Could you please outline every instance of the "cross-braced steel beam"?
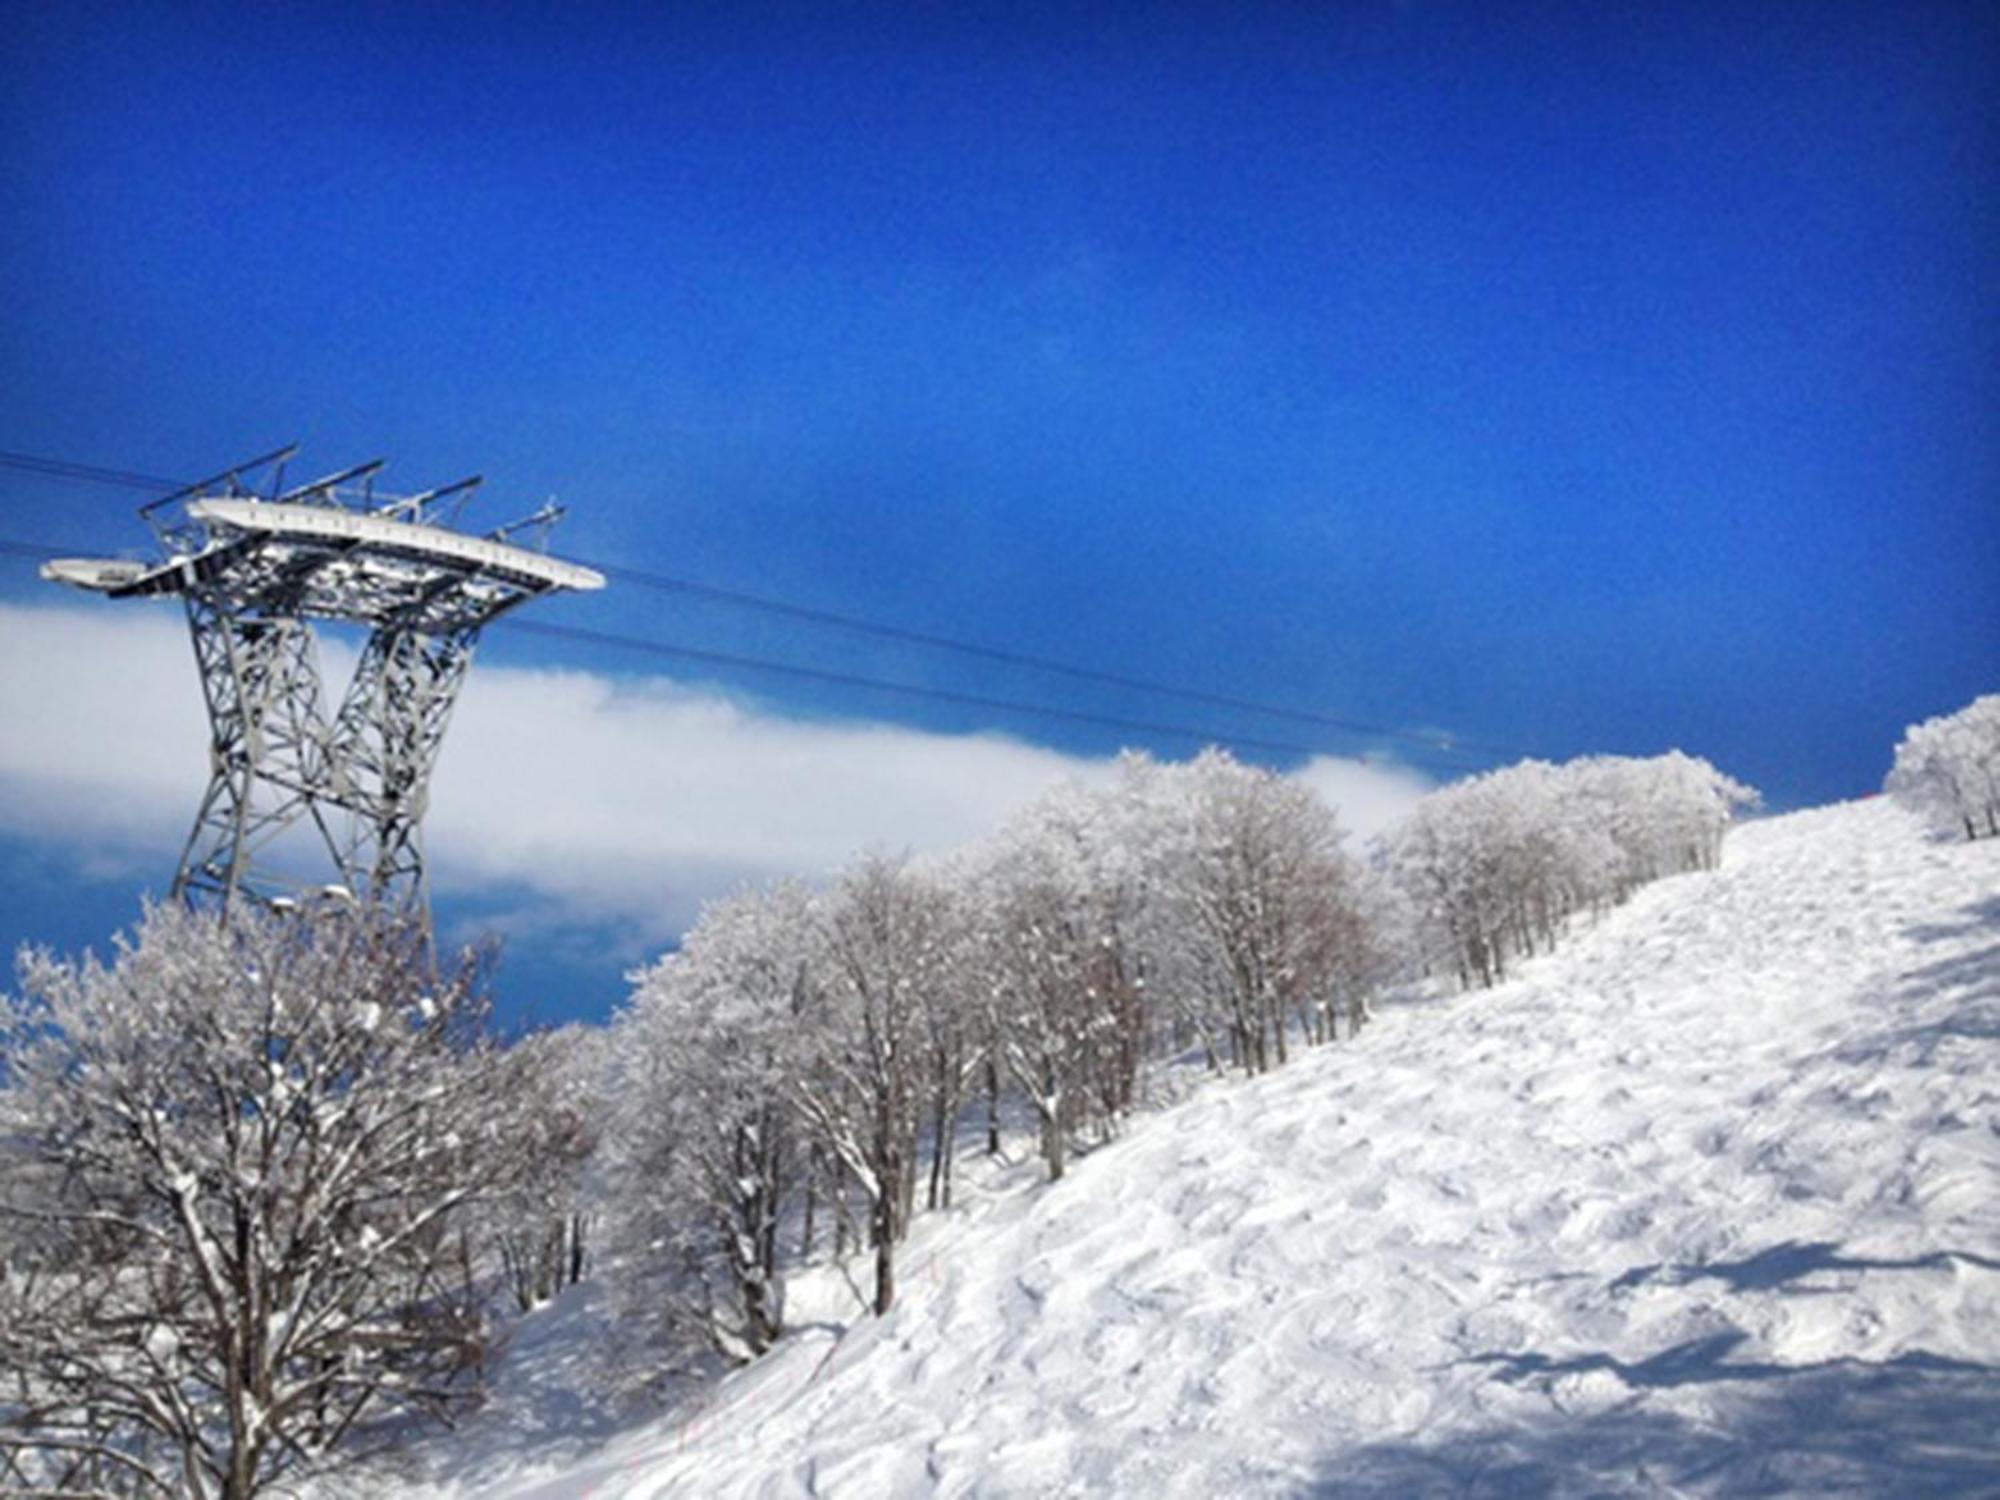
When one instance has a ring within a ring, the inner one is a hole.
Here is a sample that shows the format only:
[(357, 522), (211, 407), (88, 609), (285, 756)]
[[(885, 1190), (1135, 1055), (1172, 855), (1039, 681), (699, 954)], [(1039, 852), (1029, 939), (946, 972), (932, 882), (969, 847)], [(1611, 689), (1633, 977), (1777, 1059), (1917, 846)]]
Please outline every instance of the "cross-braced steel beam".
[(478, 628), (463, 628), (435, 635), (384, 625), (372, 632), (344, 701), (335, 729), (336, 761), (346, 773), (352, 815), (344, 862), (351, 886), (388, 899), (423, 899), (424, 885), (421, 822), (428, 805), (428, 785), (456, 699), (470, 666)]
[(260, 857), (289, 827), (307, 818), (327, 834), (325, 802), (337, 802), (335, 773), (331, 764), (314, 638), (306, 622), (296, 618), (245, 618), (209, 588), (196, 588), (184, 598), (210, 723), (210, 782), (186, 844), (173, 887), (176, 896), (226, 901), (239, 891), (266, 898), (281, 895), (290, 883), (264, 867)]

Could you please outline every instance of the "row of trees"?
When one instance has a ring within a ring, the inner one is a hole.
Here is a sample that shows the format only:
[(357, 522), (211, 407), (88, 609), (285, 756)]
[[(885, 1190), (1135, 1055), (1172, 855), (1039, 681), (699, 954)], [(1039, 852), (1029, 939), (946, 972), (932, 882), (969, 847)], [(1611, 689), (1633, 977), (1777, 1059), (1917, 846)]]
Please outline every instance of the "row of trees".
[(28, 954), (0, 1025), (0, 1488), (245, 1499), (287, 1476), (324, 1468), (407, 1412), (443, 1415), (475, 1393), (496, 1318), (537, 1304), (602, 1264), (617, 1296), (705, 1359), (754, 1357), (783, 1332), (785, 1274), (805, 1261), (868, 1252), (877, 1312), (896, 1300), (897, 1252), (919, 1207), (949, 1205), (960, 1143), (998, 1152), (1004, 1132), (1025, 1128), (1052, 1178), (1141, 1104), (1150, 1072), (1170, 1060), (1255, 1075), (1361, 1026), (1384, 987), (1425, 970), (1480, 983), (1551, 940), (1571, 913), (1613, 903), (1644, 879), (1713, 862), (1722, 825), (1745, 791), (1687, 757), (1520, 766), (1434, 793), (1389, 845), (1365, 860), (1345, 850), (1335, 814), (1300, 783), (1211, 752), (1183, 765), (1127, 756), (1106, 785), (1058, 787), (981, 845), (927, 863), (871, 856), (819, 890), (785, 881), (713, 904), (677, 951), (635, 975), (632, 1000), (610, 1028), (571, 1028), (500, 1047), (486, 1029), (476, 954), (440, 971), (409, 927), (346, 902), (285, 914), (154, 910), (107, 964)]
[(825, 1244), (873, 1251), (873, 1307), (885, 1312), (895, 1300), (895, 1255), (917, 1204), (947, 1205), (962, 1131), (998, 1149), (1003, 1114), (1027, 1117), (1050, 1177), (1062, 1176), (1074, 1141), (1108, 1134), (1136, 1104), (1144, 1061), (1186, 1047), (1254, 1073), (1283, 1062), (1290, 1035), (1331, 1040), (1343, 1012), (1354, 1026), (1393, 964), (1372, 913), (1388, 899), (1379, 879), (1342, 851), (1334, 815), (1300, 784), (1212, 752), (1184, 766), (1128, 756), (1109, 790), (1064, 786), (1030, 807), (989, 843), (925, 865), (874, 856), (819, 893), (785, 882), (710, 906), (680, 949), (638, 976), (632, 1004), (614, 1026), (620, 1112), (606, 1163), (627, 1244), (645, 1247), (671, 1307), (732, 1355), (758, 1353), (782, 1328), (782, 1270)]
[(1523, 764), (1432, 793), (1376, 859), (1346, 853), (1334, 813), (1301, 783), (1211, 752), (1180, 766), (1127, 756), (1109, 788), (1059, 787), (985, 843), (928, 865), (872, 857), (819, 893), (791, 883), (746, 892), (708, 908), (682, 948), (636, 976), (632, 1003), (613, 1026), (620, 1073), (606, 1165), (634, 1289), (732, 1357), (756, 1355), (783, 1329), (783, 1272), (823, 1248), (872, 1250), (876, 1311), (895, 1300), (895, 1255), (918, 1203), (947, 1205), (961, 1134), (997, 1149), (1003, 1115), (1028, 1121), (1050, 1177), (1061, 1177), (1075, 1142), (1107, 1136), (1139, 1100), (1145, 1066), (1175, 1056), (1254, 1074), (1285, 1063), (1292, 1049), (1354, 1032), (1385, 985), (1424, 969), (1490, 985), (1515, 957), (1545, 949), (1574, 914), (1613, 905), (1649, 879), (1715, 865), (1724, 826), (1755, 794), (1691, 756)]
[(1642, 884), (1668, 875), (1716, 867), (1724, 831), (1736, 811), (1755, 805), (1757, 794), (1700, 759), (1674, 752), (1654, 758), (1589, 757), (1558, 765), (1532, 760), (1446, 786), (1424, 798), (1391, 840), (1386, 857), (1397, 887), (1412, 905), (1422, 963), (1455, 974), (1462, 984), (1490, 985), (1504, 978), (1511, 961), (1550, 949), (1571, 917), (1620, 903)]
[(1897, 747), (1886, 787), (1892, 797), (1916, 813), (1939, 832), (1955, 835), (1962, 832), (1967, 839), (2000, 835), (2000, 694), (1987, 694), (1951, 715), (1936, 717), (1910, 727)]

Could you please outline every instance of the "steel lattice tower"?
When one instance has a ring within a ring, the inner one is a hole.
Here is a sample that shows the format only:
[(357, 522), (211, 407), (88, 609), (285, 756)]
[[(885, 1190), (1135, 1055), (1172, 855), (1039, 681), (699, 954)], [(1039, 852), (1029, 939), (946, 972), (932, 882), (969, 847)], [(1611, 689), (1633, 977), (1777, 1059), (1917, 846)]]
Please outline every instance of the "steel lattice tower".
[[(424, 911), (427, 899), (421, 829), (432, 771), (481, 629), (499, 616), (542, 594), (602, 588), (603, 575), (514, 542), (524, 532), (543, 542), (561, 510), (553, 505), (480, 537), (451, 528), (479, 478), (403, 498), (376, 494), (380, 459), (286, 491), (282, 485), (288, 447), (142, 507), (165, 556), (150, 562), (63, 558), (44, 565), (43, 576), (117, 598), (178, 594), (184, 602), (211, 727), (211, 776), (173, 883), (178, 898), (227, 905), (241, 896), (281, 902), (309, 878), (268, 861), (282, 835), (304, 827), (315, 831), (339, 885), (359, 897)], [(368, 632), (357, 668), (336, 709), (328, 712), (313, 622), (344, 621)], [(247, 480), (268, 473), (262, 496)]]

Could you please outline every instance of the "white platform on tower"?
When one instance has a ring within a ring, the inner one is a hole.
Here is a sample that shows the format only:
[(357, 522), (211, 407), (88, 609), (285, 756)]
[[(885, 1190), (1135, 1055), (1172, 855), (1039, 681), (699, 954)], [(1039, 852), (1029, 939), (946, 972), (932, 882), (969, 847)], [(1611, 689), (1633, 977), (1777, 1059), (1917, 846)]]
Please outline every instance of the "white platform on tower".
[[(442, 564), (460, 575), (482, 575), (536, 591), (550, 587), (586, 591), (603, 589), (606, 580), (599, 571), (504, 542), (382, 516), (322, 506), (227, 498), (190, 501), (186, 513), (215, 532), (337, 546), (356, 564), (377, 556), (421, 564)], [(57, 558), (42, 565), (44, 579), (122, 597), (179, 591), (190, 568), (198, 568), (233, 541), (220, 541), (203, 554), (150, 565), (118, 559)]]
[(606, 578), (596, 570), (503, 542), (372, 514), (320, 506), (226, 498), (196, 500), (186, 507), (190, 517), (210, 524), (250, 532), (355, 544), (366, 551), (474, 565), (480, 572), (507, 577), (512, 581), (577, 590), (603, 589)]

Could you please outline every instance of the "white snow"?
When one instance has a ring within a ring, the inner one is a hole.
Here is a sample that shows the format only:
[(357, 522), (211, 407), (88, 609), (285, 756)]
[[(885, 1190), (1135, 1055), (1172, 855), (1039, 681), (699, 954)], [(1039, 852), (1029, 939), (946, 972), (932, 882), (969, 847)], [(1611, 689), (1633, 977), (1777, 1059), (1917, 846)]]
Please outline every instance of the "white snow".
[(174, 1359), (180, 1348), (180, 1341), (177, 1331), (170, 1325), (162, 1323), (153, 1325), (147, 1332), (143, 1344), (146, 1353), (155, 1363), (165, 1365)]
[[(1026, 1495), (1933, 1493), (2000, 1489), (2000, 842), (1938, 844), (1892, 803), (1878, 800), (1770, 819), (1732, 834), (1720, 872), (1663, 880), (1494, 991), (1387, 1007), (1369, 1030), (1254, 1083), (1219, 1081), (1041, 1186), (1024, 1167), (947, 1214), (920, 1216), (904, 1256), (898, 1308), (877, 1322), (824, 1272), (793, 1281), (794, 1332), (772, 1353), (683, 1409), (580, 1452), (580, 1441), (532, 1451), (469, 1433), (428, 1495), (543, 1497)], [(530, 1340), (485, 1428), (494, 1433), (579, 1402), (549, 1341)]]

